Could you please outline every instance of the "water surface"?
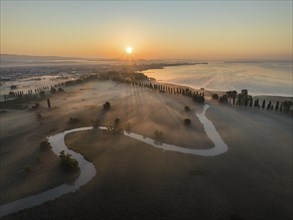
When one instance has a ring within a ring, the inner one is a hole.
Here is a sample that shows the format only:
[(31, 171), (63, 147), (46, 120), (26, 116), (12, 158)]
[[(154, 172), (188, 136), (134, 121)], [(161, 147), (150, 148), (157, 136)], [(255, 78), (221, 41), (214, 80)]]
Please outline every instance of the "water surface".
[(239, 92), (243, 89), (248, 89), (250, 95), (269, 95), (288, 96), (292, 96), (292, 63), (288, 62), (281, 62), (279, 63), (213, 63), (196, 65), (165, 67), (164, 69), (158, 69), (143, 71), (147, 76), (155, 78), (156, 80), (180, 85), (189, 86), (196, 89), (204, 88), (208, 90), (217, 91), (222, 91), (235, 90)]

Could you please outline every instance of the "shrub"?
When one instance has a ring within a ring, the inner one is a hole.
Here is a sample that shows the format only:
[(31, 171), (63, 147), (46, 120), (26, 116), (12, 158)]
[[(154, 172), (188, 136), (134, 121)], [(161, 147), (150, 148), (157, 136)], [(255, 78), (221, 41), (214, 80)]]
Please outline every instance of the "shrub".
[(218, 100), (219, 98), (218, 94), (213, 94), (212, 97), (212, 99)]
[(95, 119), (97, 120), (91, 120), (93, 127), (94, 128), (96, 129), (97, 128), (100, 126), (100, 122), (99, 119)]
[(40, 105), (39, 103), (34, 103), (36, 104), (32, 106), (32, 109), (37, 109), (41, 106)]
[(44, 140), (46, 141), (42, 141), (40, 144), (40, 146), (41, 150), (45, 151), (46, 150), (51, 149), (51, 146), (49, 142), (47, 141), (49, 140)]
[(187, 127), (188, 126), (191, 124), (191, 120), (187, 118), (185, 120), (184, 118), (184, 123)]
[(114, 126), (117, 127), (120, 123), (120, 119), (118, 118), (116, 118), (114, 122)]
[(71, 171), (77, 170), (78, 166), (78, 161), (74, 159), (71, 158), (72, 155), (69, 154), (64, 152), (64, 151), (65, 150), (61, 151), (59, 156), (60, 160), (60, 165), (62, 169), (68, 172)]
[(155, 143), (161, 143), (163, 141), (164, 137), (164, 136), (163, 132), (162, 132), (158, 130), (157, 129), (154, 133), (155, 138), (153, 139), (155, 139)]
[(189, 112), (190, 111), (190, 107), (189, 106), (185, 106), (185, 108), (184, 108), (186, 112)]
[(109, 110), (111, 107), (110, 102), (105, 102), (103, 105), (104, 110)]

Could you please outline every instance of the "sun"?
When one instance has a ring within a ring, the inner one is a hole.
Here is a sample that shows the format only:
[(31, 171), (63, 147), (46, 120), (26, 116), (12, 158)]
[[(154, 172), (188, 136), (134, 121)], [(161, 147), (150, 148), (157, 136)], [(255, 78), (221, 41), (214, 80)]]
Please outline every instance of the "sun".
[(132, 47), (127, 47), (126, 49), (126, 53), (129, 54), (131, 54), (133, 50)]

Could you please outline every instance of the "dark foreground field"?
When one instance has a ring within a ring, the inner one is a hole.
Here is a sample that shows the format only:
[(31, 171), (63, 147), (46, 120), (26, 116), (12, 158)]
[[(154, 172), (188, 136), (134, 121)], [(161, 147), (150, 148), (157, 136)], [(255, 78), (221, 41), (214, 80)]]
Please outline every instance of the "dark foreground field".
[[(75, 193), (71, 193), (37, 207), (4, 217), (2, 219), (118, 219), (293, 219), (292, 204), (292, 118), (279, 114), (221, 106), (211, 103), (211, 107), (207, 112), (207, 117), (212, 121), (229, 148), (226, 153), (215, 157), (203, 157), (159, 150), (135, 140), (119, 135), (107, 134), (101, 131), (87, 131), (66, 135), (66, 144), (94, 163), (97, 173), (94, 179)], [(156, 99), (160, 101), (156, 109), (145, 104), (135, 105), (140, 100), (126, 96), (122, 96), (119, 102), (113, 98), (111, 103), (125, 104), (127, 100), (132, 104), (128, 107), (137, 107), (140, 113), (153, 110), (162, 111), (162, 124), (175, 120), (182, 121), (180, 108), (189, 103), (193, 110), (199, 110), (199, 106), (193, 106), (187, 99), (180, 97), (175, 97), (172, 105), (169, 95), (150, 94), (144, 87), (135, 92), (145, 98)], [(187, 145), (194, 141), (197, 147), (196, 138), (205, 148), (211, 144), (204, 136), (202, 141), (196, 133), (195, 140), (185, 140)], [(148, 128), (143, 122), (147, 119), (142, 117), (140, 121), (143, 125), (132, 128), (142, 132)], [(153, 118), (150, 113), (148, 125), (159, 126), (160, 122)], [(176, 127), (164, 131), (167, 136), (176, 135)], [(202, 132), (199, 122), (194, 119), (194, 131)], [(116, 97), (115, 90), (119, 91), (123, 88), (115, 86), (111, 96)], [(134, 122), (139, 119), (132, 117), (133, 112), (128, 112)], [(182, 126), (177, 127), (185, 138)], [(117, 117), (109, 113), (108, 117)]]

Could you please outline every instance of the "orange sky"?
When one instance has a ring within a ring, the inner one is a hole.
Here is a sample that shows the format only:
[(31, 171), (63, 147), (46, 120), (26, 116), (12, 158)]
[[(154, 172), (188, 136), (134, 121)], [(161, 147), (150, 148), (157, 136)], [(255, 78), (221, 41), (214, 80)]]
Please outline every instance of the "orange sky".
[(75, 1), (53, 2), (46, 1), (42, 2), (33, 1), (29, 2), (10, 1), (1, 1), (1, 53), (10, 54), (49, 55), (111, 58), (124, 58), (126, 46), (133, 46), (133, 56), (140, 59), (177, 58), (205, 59), (262, 58), (270, 58), (287, 59), (292, 57), (292, 1), (233, 2), (229, 1), (209, 2), (196, 1), (192, 2), (137, 2), (131, 1), (125, 2)]

